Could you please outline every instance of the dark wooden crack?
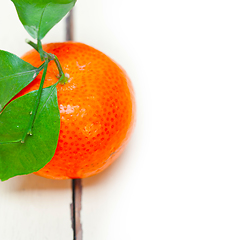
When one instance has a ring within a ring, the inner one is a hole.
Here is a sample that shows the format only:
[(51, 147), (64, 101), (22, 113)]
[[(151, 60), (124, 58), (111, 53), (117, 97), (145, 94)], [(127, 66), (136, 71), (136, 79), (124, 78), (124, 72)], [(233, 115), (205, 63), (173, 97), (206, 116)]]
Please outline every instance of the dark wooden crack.
[[(83, 239), (82, 234), (81, 216), (81, 212), (82, 192), (82, 183), (81, 179), (73, 179), (72, 182), (72, 202), (71, 206), (72, 214), (72, 221), (73, 235), (73, 239), (76, 240), (81, 240)], [(73, 10), (71, 10), (68, 15), (66, 19), (66, 41), (73, 41), (74, 39), (74, 25), (73, 14)]]
[(81, 179), (73, 179), (72, 182), (72, 194), (73, 200), (72, 204), (73, 208), (73, 226), (74, 236), (74, 240), (81, 240), (83, 239), (82, 234), (81, 215), (80, 217), (81, 210), (82, 194), (82, 188)]
[(74, 25), (73, 12), (73, 8), (68, 14), (67, 18), (66, 19), (66, 41), (73, 41), (74, 37)]

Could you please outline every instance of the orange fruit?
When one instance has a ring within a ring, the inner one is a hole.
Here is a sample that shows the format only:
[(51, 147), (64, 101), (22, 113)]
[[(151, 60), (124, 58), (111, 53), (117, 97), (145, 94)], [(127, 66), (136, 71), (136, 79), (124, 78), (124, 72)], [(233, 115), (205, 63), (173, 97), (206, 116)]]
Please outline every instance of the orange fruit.
[[(60, 133), (58, 143), (55, 154), (49, 163), (36, 173), (41, 176), (54, 179), (83, 178), (97, 174), (105, 169), (119, 156), (126, 146), (134, 126), (135, 118), (135, 104), (133, 88), (130, 80), (125, 71), (117, 64), (107, 56), (101, 52), (91, 47), (81, 43), (71, 42), (66, 42), (62, 43), (54, 43), (43, 45), (43, 50), (57, 56), (61, 64), (63, 71), (69, 75), (68, 83), (63, 85), (59, 84), (57, 86), (58, 102), (60, 111)], [(57, 82), (59, 72), (53, 60), (49, 64), (44, 87), (47, 87)], [(32, 64), (33, 66), (38, 67), (42, 64), (38, 53), (34, 50), (25, 53), (22, 59)], [(22, 90), (19, 95), (23, 95), (39, 88), (42, 72), (41, 72), (32, 83)]]

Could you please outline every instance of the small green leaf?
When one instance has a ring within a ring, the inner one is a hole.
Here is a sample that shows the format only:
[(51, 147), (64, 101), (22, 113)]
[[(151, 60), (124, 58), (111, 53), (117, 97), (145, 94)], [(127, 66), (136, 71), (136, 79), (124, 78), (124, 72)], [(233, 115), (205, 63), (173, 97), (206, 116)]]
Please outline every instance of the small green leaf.
[(30, 64), (21, 59), (15, 55), (5, 51), (1, 50), (0, 51), (0, 70), (1, 68), (0, 75), (0, 112), (9, 101), (18, 93), (32, 81), (37, 75), (40, 72), (41, 68), (36, 68), (34, 67)]
[(25, 28), (32, 37), (36, 39), (42, 39), (52, 27), (58, 23), (73, 7), (75, 4), (76, 0), (12, 0), (17, 10), (19, 18)]
[(37, 171), (46, 165), (50, 161), (54, 154), (56, 149), (60, 128), (60, 116), (57, 99), (57, 90), (55, 85), (44, 89), (43, 90), (39, 106), (33, 127), (32, 136), (28, 135), (24, 143), (20, 142), (28, 126), (31, 112), (35, 102), (37, 94), (37, 91), (31, 92), (9, 103), (0, 115), (0, 179), (3, 181), (15, 176), (18, 175), (28, 174)]

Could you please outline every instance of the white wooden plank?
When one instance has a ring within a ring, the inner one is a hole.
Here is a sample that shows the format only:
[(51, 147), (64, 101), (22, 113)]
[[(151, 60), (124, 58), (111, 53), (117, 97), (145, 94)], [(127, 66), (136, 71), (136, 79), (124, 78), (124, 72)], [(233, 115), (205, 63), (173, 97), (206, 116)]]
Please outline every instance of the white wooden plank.
[(218, 1), (214, 0), (192, 1), (186, 0), (154, 1), (141, 1), (83, 0), (78, 2), (77, 27), (76, 40), (93, 46), (104, 52), (117, 61), (127, 70), (135, 87), (138, 108), (136, 129), (129, 146), (123, 156), (106, 171), (97, 176), (83, 180), (83, 202), (82, 206), (83, 240), (155, 239), (168, 240), (182, 239), (186, 240), (199, 239), (240, 239), (239, 225), (240, 205), (239, 183), (240, 155), (240, 114), (239, 110), (240, 92), (240, 60), (239, 1)]
[[(71, 213), (70, 209), (71, 199), (71, 180), (58, 181), (42, 178), (32, 174), (27, 176), (22, 176), (16, 177), (5, 182), (0, 182), (0, 239), (9, 240), (15, 239), (22, 240), (31, 240), (29, 239), (42, 240), (54, 239), (63, 240), (73, 239), (73, 232), (71, 226)], [(25, 42), (25, 38), (30, 38), (18, 19), (15, 9), (11, 1), (0, 1), (0, 49), (8, 51), (20, 56), (26, 51), (31, 49)], [(65, 23), (61, 21), (47, 36), (43, 42), (64, 41), (65, 33)]]
[(71, 240), (72, 237), (70, 206), (71, 198), (70, 185), (70, 181), (55, 181), (36, 176), (32, 174), (27, 176), (16, 177), (5, 182), (0, 182), (0, 235), (1, 239), (11, 240), (14, 239), (24, 240), (37, 239), (35, 240), (52, 239)]

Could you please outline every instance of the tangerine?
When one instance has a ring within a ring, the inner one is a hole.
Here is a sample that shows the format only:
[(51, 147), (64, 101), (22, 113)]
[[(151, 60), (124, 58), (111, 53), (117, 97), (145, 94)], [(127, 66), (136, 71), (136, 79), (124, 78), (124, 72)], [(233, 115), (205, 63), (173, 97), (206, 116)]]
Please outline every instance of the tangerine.
[[(48, 178), (56, 179), (83, 178), (97, 174), (105, 169), (121, 154), (129, 140), (135, 121), (135, 102), (133, 88), (130, 80), (125, 71), (111, 59), (101, 52), (89, 46), (82, 43), (72, 42), (66, 42), (62, 43), (52, 43), (43, 45), (43, 50), (57, 56), (62, 67), (64, 73), (69, 75), (68, 81), (65, 85), (57, 84), (58, 103), (60, 112), (60, 132), (57, 147), (54, 155), (50, 162), (37, 172), (35, 174)], [(48, 87), (58, 81), (58, 69), (52, 60), (48, 66), (44, 87)], [(42, 64), (40, 57), (36, 50), (31, 50), (21, 58), (34, 66), (38, 67)], [(19, 95), (23, 95), (39, 88), (42, 72), (34, 79), (34, 81), (21, 91)]]

